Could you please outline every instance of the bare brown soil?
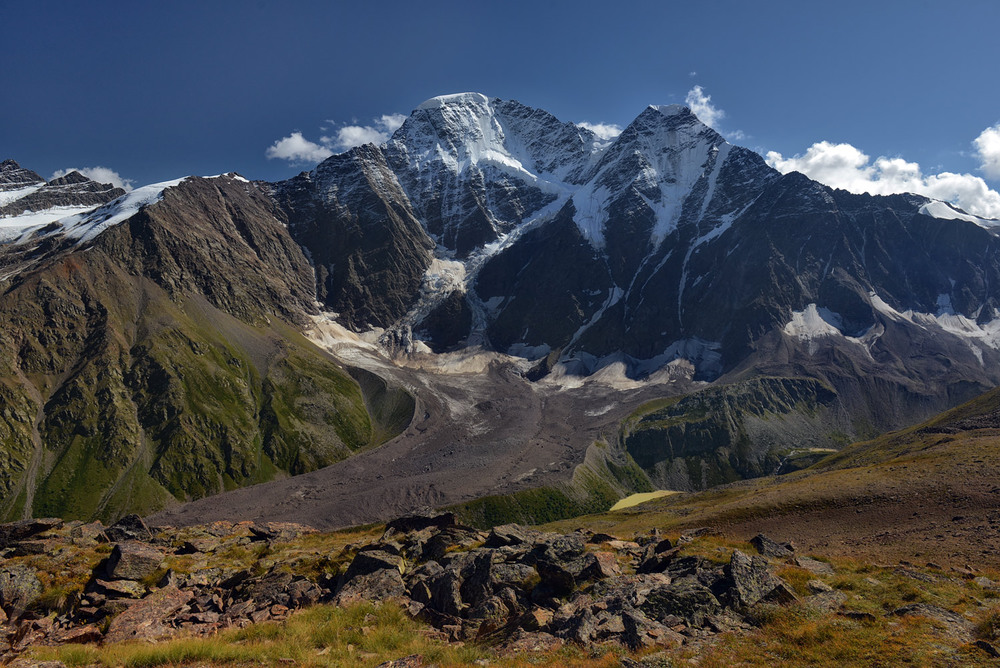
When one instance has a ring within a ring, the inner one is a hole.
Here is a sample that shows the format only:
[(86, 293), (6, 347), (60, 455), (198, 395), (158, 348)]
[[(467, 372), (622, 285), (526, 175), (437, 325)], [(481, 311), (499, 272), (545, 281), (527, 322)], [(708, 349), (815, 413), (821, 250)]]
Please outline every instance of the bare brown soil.
[(628, 510), (595, 517), (588, 525), (598, 530), (623, 533), (656, 527), (668, 530), (705, 526), (727, 538), (746, 541), (760, 532), (779, 542), (792, 541), (800, 553), (853, 558), (872, 563), (897, 563), (901, 560), (923, 565), (929, 562), (947, 567), (1000, 568), (1000, 430), (980, 429), (956, 434), (914, 430), (901, 437), (889, 438), (857, 456), (856, 460), (876, 458), (881, 450), (886, 460), (871, 464), (799, 472), (791, 475), (745, 481), (706, 492), (662, 499)]

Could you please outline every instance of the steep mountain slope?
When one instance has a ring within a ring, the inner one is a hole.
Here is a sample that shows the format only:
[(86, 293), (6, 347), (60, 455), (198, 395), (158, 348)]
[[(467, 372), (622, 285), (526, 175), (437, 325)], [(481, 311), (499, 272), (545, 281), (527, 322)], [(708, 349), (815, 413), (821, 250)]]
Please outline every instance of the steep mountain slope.
[(0, 247), (5, 278), (0, 283), (0, 377), (5, 409), (0, 417), (3, 447), (0, 462), (0, 514), (6, 517), (56, 515), (81, 518), (117, 516), (125, 512), (145, 511), (238, 486), (319, 468), (396, 433), (368, 415), (366, 400), (398, 401), (400, 397), (367, 393), (340, 367), (296, 332), (313, 309), (313, 273), (267, 196), (241, 177), (229, 175), (210, 179), (191, 178), (140, 189), (101, 208), (27, 233), (20, 243)]

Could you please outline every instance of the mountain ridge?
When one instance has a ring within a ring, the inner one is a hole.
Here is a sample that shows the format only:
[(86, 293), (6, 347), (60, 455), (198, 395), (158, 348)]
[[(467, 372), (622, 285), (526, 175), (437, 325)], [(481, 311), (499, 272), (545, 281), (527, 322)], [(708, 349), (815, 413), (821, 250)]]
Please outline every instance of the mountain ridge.
[[(185, 461), (158, 478), (148, 508), (324, 466), (403, 431), (393, 450), (333, 467), (351, 474), (332, 505), (363, 522), (419, 504), (463, 500), (490, 490), (491, 467), (504, 467), (505, 489), (591, 479), (573, 472), (644, 401), (685, 394), (688, 405), (731, 406), (733, 396), (757, 397), (771, 409), (720, 411), (713, 421), (683, 426), (711, 434), (688, 454), (688, 479), (680, 478), (671, 443), (678, 437), (653, 419), (643, 426), (641, 453), (645, 477), (698, 488), (716, 477), (698, 471), (757, 476), (781, 459), (790, 439), (816, 428), (823, 445), (879, 433), (928, 416), (1000, 383), (1000, 312), (993, 286), (1000, 285), (1000, 243), (994, 224), (923, 197), (854, 195), (771, 169), (757, 153), (730, 144), (683, 106), (649, 106), (613, 140), (515, 101), (463, 94), (434, 98), (416, 109), (385, 144), (352, 148), (287, 181), (269, 184), (231, 174), (205, 179), (190, 177), (136, 189), (94, 208), (19, 228), (21, 215), (0, 218), (13, 231), (0, 246), (0, 308), (19, 339), (8, 343), (4, 389), (18, 416), (1, 426), (20, 441), (6, 451), (5, 485), (51, 472), (56, 458), (74, 472), (74, 438), (127, 442), (136, 470), (153, 471), (147, 439), (175, 438), (179, 453), (206, 452), (208, 474), (194, 474)], [(409, 479), (404, 501), (374, 498), (387, 484), (355, 471), (366, 460)], [(36, 174), (4, 162), (10, 192), (43, 187)], [(479, 470), (456, 495), (440, 491), (448, 475), (472, 461)], [(73, 421), (107, 424), (83, 434), (74, 434)], [(43, 455), (42, 438), (51, 431), (56, 454)], [(565, 434), (558, 417), (575, 420), (578, 434)], [(51, 402), (63, 411), (59, 429), (51, 424)], [(626, 467), (627, 446), (607, 456)], [(220, 436), (240, 445), (215, 451)], [(54, 187), (85, 183), (72, 174)], [(276, 372), (269, 359), (292, 360)], [(111, 399), (91, 399), (95, 387)]]

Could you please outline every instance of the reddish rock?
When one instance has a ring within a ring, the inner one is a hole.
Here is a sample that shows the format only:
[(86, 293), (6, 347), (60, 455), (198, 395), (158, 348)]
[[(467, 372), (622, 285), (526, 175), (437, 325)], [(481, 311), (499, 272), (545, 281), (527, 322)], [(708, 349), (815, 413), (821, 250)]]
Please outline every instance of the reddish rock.
[(103, 635), (98, 627), (92, 624), (87, 625), (56, 630), (50, 635), (50, 639), (56, 643), (65, 644), (79, 644), (94, 643), (100, 641)]
[(105, 640), (110, 643), (131, 640), (153, 640), (167, 635), (172, 631), (166, 621), (193, 598), (193, 593), (173, 587), (167, 587), (153, 593), (132, 605), (111, 621)]
[(593, 560), (588, 565), (582, 575), (586, 580), (601, 579), (618, 576), (621, 572), (615, 553), (609, 552), (596, 552), (592, 554)]

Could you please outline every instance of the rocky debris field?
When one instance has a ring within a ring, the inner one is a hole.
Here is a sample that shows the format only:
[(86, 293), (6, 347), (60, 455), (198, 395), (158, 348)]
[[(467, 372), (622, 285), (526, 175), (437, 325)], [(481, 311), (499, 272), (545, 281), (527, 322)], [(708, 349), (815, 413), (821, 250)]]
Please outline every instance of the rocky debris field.
[[(323, 603), (345, 607), (362, 601), (399, 605), (412, 617), (428, 625), (431, 637), (446, 643), (473, 643), (495, 647), (500, 653), (548, 652), (567, 644), (617, 646), (642, 653), (682, 649), (698, 651), (723, 637), (754, 632), (768, 617), (761, 611), (798, 605), (860, 622), (876, 620), (876, 614), (843, 608), (853, 584), (839, 589), (832, 564), (796, 553), (794, 545), (756, 536), (746, 551), (703, 542), (704, 530), (691, 530), (672, 541), (654, 531), (628, 540), (586, 530), (558, 534), (510, 524), (483, 531), (458, 524), (452, 514), (406, 516), (388, 523), (380, 536), (377, 529), (326, 535), (296, 524), (219, 523), (182, 529), (148, 526), (137, 516), (128, 516), (111, 527), (50, 519), (26, 520), (0, 526), (0, 661), (7, 663), (33, 647), (78, 643), (96, 644), (162, 640), (181, 635), (208, 636), (227, 628), (287, 618), (296, 610)], [(975, 625), (965, 616), (915, 598), (912, 604), (888, 611), (888, 615), (921, 617), (931, 620), (956, 642), (969, 643), (975, 639)], [(900, 577), (933, 580), (936, 576), (899, 566)], [(975, 583), (982, 592), (999, 586), (981, 575)], [(997, 651), (993, 644), (979, 639), (982, 653)], [(778, 571), (794, 573), (803, 583), (780, 577)], [(954, 575), (957, 583), (974, 578), (972, 572)]]

